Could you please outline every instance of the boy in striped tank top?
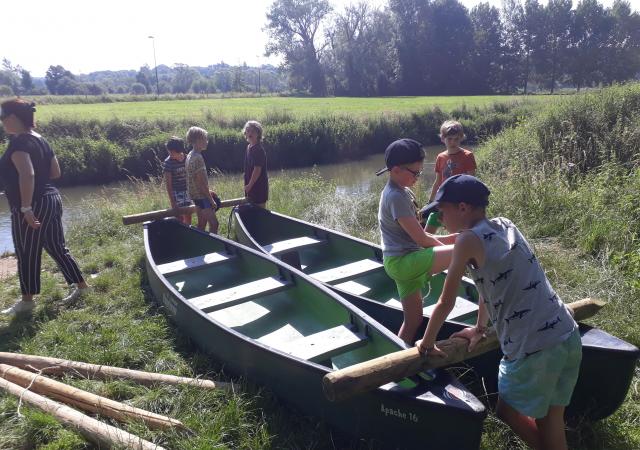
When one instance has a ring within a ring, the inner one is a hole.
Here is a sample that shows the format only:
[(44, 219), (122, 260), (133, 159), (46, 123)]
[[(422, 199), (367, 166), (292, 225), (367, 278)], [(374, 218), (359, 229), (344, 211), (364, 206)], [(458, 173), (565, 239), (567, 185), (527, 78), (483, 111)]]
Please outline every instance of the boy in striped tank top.
[(445, 355), (435, 344), (437, 333), (454, 305), (459, 284), (466, 268), (470, 271), (480, 294), (477, 325), (452, 335), (468, 339), (470, 350), (482, 339), (489, 320), (496, 330), (504, 357), (499, 365), (497, 416), (505, 422), (532, 448), (567, 449), (564, 425), (564, 410), (569, 403), (578, 375), (581, 359), (581, 341), (578, 327), (571, 314), (552, 287), (530, 246), (516, 226), (506, 218), (487, 219), (485, 212), (490, 192), (481, 181), (470, 175), (460, 174), (447, 179), (438, 190), (432, 205), (438, 208), (442, 222), (449, 232), (459, 232), (441, 296), (432, 315), (422, 340), (416, 344), (422, 354)]

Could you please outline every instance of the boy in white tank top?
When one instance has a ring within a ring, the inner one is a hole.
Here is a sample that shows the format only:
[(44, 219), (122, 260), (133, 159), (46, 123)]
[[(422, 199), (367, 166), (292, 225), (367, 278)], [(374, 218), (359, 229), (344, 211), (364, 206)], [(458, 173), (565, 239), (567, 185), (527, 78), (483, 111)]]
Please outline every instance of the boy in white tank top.
[(514, 224), (506, 218), (487, 219), (485, 212), (490, 192), (481, 181), (471, 175), (456, 175), (445, 181), (438, 190), (432, 206), (437, 206), (443, 223), (450, 233), (459, 232), (441, 296), (433, 312), (422, 340), (416, 343), (420, 352), (435, 355), (445, 355), (435, 344), (436, 337), (445, 319), (454, 306), (459, 284), (466, 269), (470, 270), (480, 294), (477, 325), (452, 335), (468, 339), (470, 350), (483, 338), (489, 319), (496, 330), (504, 356), (499, 368), (497, 415), (505, 422), (532, 448), (567, 449), (564, 425), (564, 409), (569, 403), (578, 375), (581, 358), (581, 341), (577, 325), (568, 309), (554, 291), (527, 241)]

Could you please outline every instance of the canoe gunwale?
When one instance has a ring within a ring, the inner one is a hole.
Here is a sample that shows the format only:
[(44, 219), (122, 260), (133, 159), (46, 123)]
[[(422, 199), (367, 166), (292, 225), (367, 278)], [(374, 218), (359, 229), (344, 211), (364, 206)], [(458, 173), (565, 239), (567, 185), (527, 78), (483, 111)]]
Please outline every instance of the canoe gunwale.
[[(293, 267), (287, 266), (278, 259), (272, 256), (217, 235), (213, 236), (206, 232), (199, 230), (195, 227), (182, 224), (174, 218), (168, 218), (164, 221), (172, 221), (178, 225), (208, 237), (212, 237), (219, 240), (224, 244), (226, 251), (232, 254), (236, 253), (234, 246), (238, 246), (240, 251), (245, 251), (259, 258), (270, 260), (278, 267), (279, 272), (288, 271), (292, 273), (293, 283), (304, 282), (309, 283), (345, 308), (349, 312), (351, 324), (355, 321), (354, 314), (363, 324), (363, 333), (369, 333), (370, 323), (377, 324), (376, 331), (402, 348), (408, 347), (400, 338), (367, 314), (355, 307), (321, 283)], [(311, 364), (329, 373), (332, 369), (314, 362), (302, 359), (249, 337), (219, 322), (191, 303), (170, 284), (164, 275), (159, 272), (157, 263), (153, 259), (150, 246), (149, 231), (148, 226), (154, 222), (145, 222), (143, 226), (144, 230), (144, 243), (147, 260), (156, 277), (162, 284), (164, 289), (168, 290), (175, 299), (195, 313), (216, 326), (226, 330), (250, 345), (259, 347), (264, 351), (277, 353), (286, 358), (301, 364)]]

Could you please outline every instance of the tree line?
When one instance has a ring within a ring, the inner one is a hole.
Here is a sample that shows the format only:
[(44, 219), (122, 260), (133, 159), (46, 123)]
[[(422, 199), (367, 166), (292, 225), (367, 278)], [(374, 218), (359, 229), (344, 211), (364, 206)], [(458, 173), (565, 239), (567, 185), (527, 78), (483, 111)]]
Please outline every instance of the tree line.
[(259, 67), (250, 67), (245, 64), (238, 66), (231, 66), (223, 62), (205, 67), (193, 67), (183, 64), (176, 64), (172, 67), (161, 65), (153, 69), (145, 65), (138, 70), (102, 71), (79, 75), (74, 74), (60, 65), (50, 65), (44, 78), (33, 78), (29, 71), (5, 58), (0, 69), (0, 96), (23, 95), (63, 95), (146, 94), (183, 94), (187, 93), (202, 94), (234, 92), (251, 92), (262, 93), (281, 92), (287, 89), (286, 75), (279, 69), (271, 65), (263, 65)]
[(339, 95), (362, 96), (399, 94), (406, 95), (456, 95), (529, 92), (533, 86), (553, 92), (559, 87), (570, 86), (578, 89), (624, 81), (637, 77), (640, 72), (640, 14), (633, 12), (627, 0), (616, 0), (610, 8), (605, 8), (596, 0), (579, 0), (574, 9), (571, 0), (549, 0), (545, 6), (537, 0), (504, 0), (502, 11), (484, 2), (469, 10), (457, 0), (390, 0), (384, 8), (373, 8), (365, 2), (350, 5), (336, 14), (327, 0), (275, 0), (268, 9), (266, 29), (270, 35), (266, 53), (282, 55), (291, 88), (317, 95)]

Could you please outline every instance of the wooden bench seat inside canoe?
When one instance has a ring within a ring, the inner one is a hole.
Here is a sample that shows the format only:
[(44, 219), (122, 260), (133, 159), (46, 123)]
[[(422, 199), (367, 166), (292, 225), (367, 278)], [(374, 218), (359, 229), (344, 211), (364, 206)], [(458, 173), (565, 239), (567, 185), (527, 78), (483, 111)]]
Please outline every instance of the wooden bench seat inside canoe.
[(273, 294), (284, 290), (294, 285), (292, 282), (274, 276), (257, 280), (215, 292), (188, 299), (190, 303), (207, 313), (238, 304), (259, 297)]
[(364, 275), (383, 268), (383, 264), (373, 259), (364, 259), (359, 261), (354, 262), (322, 271), (310, 274), (310, 276), (321, 282), (327, 283), (331, 283), (354, 278)]
[(294, 238), (276, 242), (270, 244), (263, 247), (269, 254), (275, 255), (316, 245), (326, 243), (326, 240), (314, 238), (309, 236), (301, 236), (303, 237)]
[[(446, 320), (457, 320), (457, 321), (468, 318), (469, 316), (477, 314), (478, 308), (477, 304), (466, 299), (458, 296), (455, 303), (454, 307), (447, 317)], [(385, 302), (386, 305), (402, 308), (402, 304), (398, 299), (393, 298)], [(435, 303), (423, 308), (423, 314), (427, 316), (431, 316), (435, 307)]]
[(215, 252), (190, 258), (178, 260), (163, 264), (158, 265), (157, 268), (163, 276), (167, 276), (208, 266), (210, 266), (224, 262), (234, 257), (232, 254), (216, 253)]
[(341, 325), (319, 332), (291, 341), (274, 345), (281, 351), (308, 361), (317, 362), (324, 361), (334, 356), (345, 353), (354, 349), (365, 345), (368, 341), (367, 336), (353, 331), (351, 325)]

